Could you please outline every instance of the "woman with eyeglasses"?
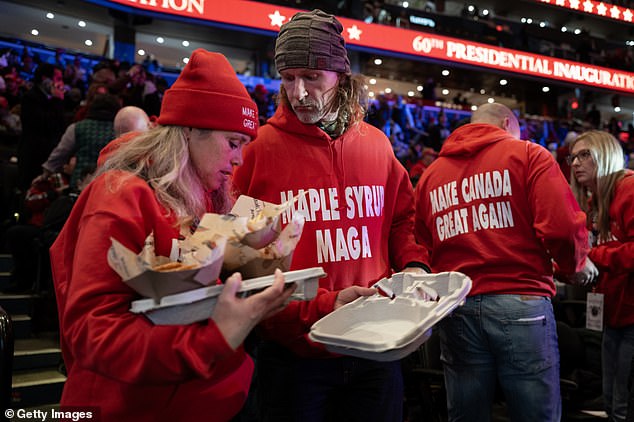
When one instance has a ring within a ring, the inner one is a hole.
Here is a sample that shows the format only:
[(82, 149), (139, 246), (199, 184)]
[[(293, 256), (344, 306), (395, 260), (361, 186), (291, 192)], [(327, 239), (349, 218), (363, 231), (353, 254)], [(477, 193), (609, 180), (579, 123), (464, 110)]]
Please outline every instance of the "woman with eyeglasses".
[(580, 206), (586, 213), (588, 220), (588, 227), (592, 229), (592, 249), (589, 256), (601, 272), (596, 291), (604, 295), (604, 329), (602, 347), (603, 389), (605, 409), (612, 421), (625, 421), (628, 408), (628, 377), (630, 373), (634, 349), (634, 171), (624, 169), (624, 154), (619, 142), (607, 132), (594, 130), (582, 134), (572, 143), (568, 160), (571, 167), (571, 181), (572, 189)]

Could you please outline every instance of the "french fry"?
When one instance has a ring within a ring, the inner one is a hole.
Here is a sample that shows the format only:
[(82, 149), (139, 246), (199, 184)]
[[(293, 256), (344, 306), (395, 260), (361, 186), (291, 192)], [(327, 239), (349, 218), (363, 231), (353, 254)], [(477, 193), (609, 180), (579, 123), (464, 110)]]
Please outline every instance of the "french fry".
[(196, 268), (196, 265), (194, 264), (185, 265), (185, 264), (178, 262), (169, 262), (164, 264), (156, 266), (152, 268), (155, 271), (161, 272), (165, 272), (182, 271)]

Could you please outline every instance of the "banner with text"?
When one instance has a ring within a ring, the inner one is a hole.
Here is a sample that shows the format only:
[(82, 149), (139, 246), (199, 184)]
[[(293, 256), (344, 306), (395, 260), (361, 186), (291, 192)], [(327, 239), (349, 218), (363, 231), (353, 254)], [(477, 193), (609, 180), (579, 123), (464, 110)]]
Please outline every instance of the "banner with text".
[[(406, 29), (374, 24), (368, 24), (361, 21), (345, 18), (339, 18), (344, 27), (344, 35), (348, 44), (369, 48), (488, 68), (571, 83), (588, 85), (611, 90), (634, 93), (634, 73), (602, 67), (469, 41)], [(205, 0), (110, 0), (105, 3), (115, 3), (149, 11), (162, 13), (261, 30), (276, 31), (300, 10), (271, 4), (242, 0), (227, 0), (220, 2)]]

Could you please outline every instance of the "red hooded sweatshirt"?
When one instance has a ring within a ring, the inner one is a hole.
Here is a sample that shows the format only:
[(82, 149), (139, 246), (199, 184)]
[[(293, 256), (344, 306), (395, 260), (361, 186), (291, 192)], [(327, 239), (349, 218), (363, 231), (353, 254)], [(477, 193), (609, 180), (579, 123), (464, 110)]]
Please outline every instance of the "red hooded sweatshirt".
[[(113, 237), (136, 253), (140, 252), (148, 235), (154, 233), (156, 254), (169, 257), (173, 239), (179, 239), (179, 230), (158, 201), (149, 185), (141, 179), (119, 171), (111, 171), (95, 179), (80, 195), (65, 226), (50, 251), (59, 313), (62, 351), (68, 374), (61, 401), (61, 407), (72, 406), (96, 411), (101, 421), (227, 421), (237, 413), (246, 398), (254, 365), (242, 348), (232, 351), (212, 319), (184, 326), (154, 326), (145, 316), (129, 312), (131, 302), (140, 298), (109, 266), (106, 256)], [(111, 189), (121, 183), (120, 189)]]
[(611, 224), (610, 229), (613, 240), (599, 245), (591, 249), (589, 256), (601, 272), (600, 282), (597, 290), (605, 295), (605, 322), (611, 329), (634, 325), (634, 172), (628, 171), (625, 177), (617, 183), (609, 212), (609, 216)]
[[(410, 262), (428, 263), (426, 251), (415, 243), (413, 231), (414, 205), (412, 188), (407, 172), (395, 157), (389, 141), (381, 131), (363, 122), (348, 128), (340, 137), (333, 139), (317, 126), (301, 123), (290, 109), (282, 104), (268, 123), (260, 128), (256, 139), (244, 149), (244, 164), (236, 170), (233, 181), (239, 192), (268, 202), (281, 203), (303, 193), (289, 213), (283, 216), (283, 223), (287, 223), (293, 212), (303, 215), (306, 221), (301, 239), (293, 255), (292, 270), (320, 266), (324, 268), (328, 276), (320, 280), (321, 295), (309, 303), (291, 303), (286, 310), (265, 322), (269, 335), (302, 355), (312, 355), (310, 343), (304, 335), (316, 319), (332, 309), (336, 294), (331, 292), (355, 285), (368, 286), (395, 270), (400, 271)], [(301, 318), (297, 320), (295, 307), (299, 307)]]
[(504, 130), (488, 124), (468, 124), (457, 129), (446, 140), (438, 158), (423, 174), (416, 189), (416, 238), (431, 250), (431, 265), (434, 272), (459, 271), (471, 277), (473, 284), (470, 296), (484, 294), (521, 294), (553, 297), (555, 290), (552, 275), (552, 257), (563, 273), (570, 274), (582, 269), (588, 252), (588, 237), (585, 225), (585, 215), (580, 209), (558, 165), (550, 153), (539, 145), (515, 139)]

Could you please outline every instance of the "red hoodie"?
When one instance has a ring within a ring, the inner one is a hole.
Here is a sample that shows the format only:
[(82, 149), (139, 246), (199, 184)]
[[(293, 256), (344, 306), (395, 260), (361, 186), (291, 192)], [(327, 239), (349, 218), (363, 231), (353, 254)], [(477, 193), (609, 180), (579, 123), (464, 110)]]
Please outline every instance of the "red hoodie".
[[(350, 128), (340, 137), (333, 139), (317, 126), (301, 123), (292, 111), (282, 104), (267, 124), (261, 127), (255, 140), (244, 149), (244, 164), (236, 170), (233, 181), (239, 192), (268, 202), (281, 203), (301, 193), (305, 193), (294, 206), (292, 212), (304, 215), (306, 222), (302, 236), (293, 256), (292, 269), (299, 269), (317, 266), (323, 267), (328, 276), (320, 280), (321, 292), (339, 290), (353, 285), (368, 286), (395, 270), (401, 270), (410, 262), (428, 263), (425, 249), (415, 243), (413, 232), (414, 203), (412, 188), (407, 172), (395, 157), (389, 141), (381, 131), (363, 122)], [(287, 309), (266, 322), (269, 334), (301, 355), (311, 354), (308, 339), (300, 339), (317, 317), (331, 310), (336, 295), (330, 293), (321, 295), (310, 303), (291, 303)], [(301, 324), (297, 322), (295, 306), (300, 308)], [(284, 216), (283, 223), (288, 221), (290, 214)]]
[(135, 131), (126, 133), (115, 139), (111, 141), (103, 147), (100, 151), (97, 162), (97, 166), (102, 166), (109, 157), (118, 147), (127, 142), (135, 138), (143, 132), (139, 132)]
[(617, 328), (634, 325), (634, 184), (634, 172), (628, 171), (625, 177), (617, 183), (609, 212), (609, 216), (611, 224), (610, 231), (614, 240), (599, 245), (591, 249), (589, 257), (601, 271), (600, 281), (597, 290), (605, 295), (605, 320), (608, 327)]
[[(179, 231), (146, 182), (122, 172), (111, 171), (95, 179), (80, 195), (67, 222), (51, 249), (51, 257), (60, 321), (62, 351), (68, 374), (60, 406), (76, 406), (82, 409), (96, 408), (101, 421), (227, 421), (237, 413), (246, 398), (254, 365), (242, 348), (232, 351), (212, 319), (185, 326), (153, 326), (145, 316), (129, 312), (131, 302), (140, 298), (110, 267), (107, 261), (107, 253), (113, 237), (133, 251), (140, 252), (148, 235), (154, 233), (156, 254), (169, 257), (173, 239), (179, 238)], [(124, 183), (115, 191), (106, 183)]]
[(445, 142), (439, 156), (423, 174), (417, 186), (416, 223), (416, 238), (430, 249), (432, 271), (460, 271), (471, 277), (473, 285), (470, 295), (489, 294), (523, 294), (553, 297), (555, 290), (552, 275), (552, 257), (563, 273), (570, 274), (582, 269), (588, 252), (588, 237), (585, 225), (585, 215), (580, 209), (556, 162), (547, 150), (533, 143), (517, 140), (503, 130), (489, 124), (469, 124), (456, 129)]

